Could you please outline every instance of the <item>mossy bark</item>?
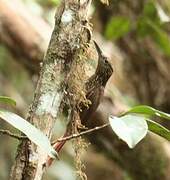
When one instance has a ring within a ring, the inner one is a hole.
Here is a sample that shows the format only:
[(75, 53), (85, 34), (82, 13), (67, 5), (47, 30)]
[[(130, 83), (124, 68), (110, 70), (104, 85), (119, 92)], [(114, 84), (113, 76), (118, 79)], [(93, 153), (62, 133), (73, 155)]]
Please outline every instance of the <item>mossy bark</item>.
[[(57, 11), (55, 18), (55, 25), (48, 48), (45, 56), (37, 85), (33, 102), (30, 108), (27, 120), (33, 124), (45, 134), (50, 138), (51, 134), (54, 124), (58, 118), (61, 103), (65, 94), (73, 93), (77, 99), (78, 94), (74, 94), (75, 92), (73, 88), (70, 88), (72, 84), (75, 84), (75, 75), (82, 77), (78, 71), (78, 66), (75, 67), (76, 62), (80, 59), (79, 56), (82, 56), (83, 49), (89, 40), (87, 29), (88, 29), (87, 16), (88, 6), (91, 1), (63, 0), (60, 5)], [(18, 148), (16, 159), (11, 172), (10, 179), (13, 180), (31, 180), (35, 179), (38, 180), (42, 178), (45, 163), (47, 158), (47, 154), (44, 151), (28, 140), (24, 140), (26, 141), (22, 141)], [(85, 66), (86, 61), (81, 61), (81, 69)], [(72, 90), (72, 92), (65, 92), (66, 88)], [(76, 79), (77, 84), (81, 79)]]

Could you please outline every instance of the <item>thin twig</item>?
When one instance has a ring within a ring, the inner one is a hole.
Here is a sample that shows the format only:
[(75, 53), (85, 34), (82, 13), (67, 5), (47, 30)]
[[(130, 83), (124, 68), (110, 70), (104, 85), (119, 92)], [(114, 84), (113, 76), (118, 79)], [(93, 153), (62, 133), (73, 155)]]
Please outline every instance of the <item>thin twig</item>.
[[(69, 140), (80, 137), (81, 136), (91, 133), (104, 128), (110, 125), (110, 123), (105, 123), (107, 124), (104, 124), (100, 126), (87, 130), (84, 131), (80, 133), (76, 134), (72, 134), (72, 135), (57, 139), (56, 141), (55, 139), (55, 143), (58, 142), (66, 141)], [(53, 142), (52, 144), (54, 144)]]
[[(104, 128), (110, 125), (110, 123), (105, 123), (107, 124), (104, 124), (100, 126), (87, 130), (86, 130), (82, 132), (77, 134), (73, 134), (69, 136), (57, 139), (57, 140), (54, 141), (56, 142), (60, 142), (69, 140), (80, 137), (81, 136), (91, 133)], [(16, 134), (13, 133), (8, 130), (2, 130), (1, 128), (0, 133), (0, 134), (7, 135), (11, 137), (19, 140), (28, 139), (28, 137), (26, 136), (24, 136)]]
[(11, 137), (19, 140), (28, 139), (27, 136), (17, 135), (19, 134), (14, 134), (8, 130), (2, 130), (1, 128), (0, 133), (0, 134), (7, 135)]

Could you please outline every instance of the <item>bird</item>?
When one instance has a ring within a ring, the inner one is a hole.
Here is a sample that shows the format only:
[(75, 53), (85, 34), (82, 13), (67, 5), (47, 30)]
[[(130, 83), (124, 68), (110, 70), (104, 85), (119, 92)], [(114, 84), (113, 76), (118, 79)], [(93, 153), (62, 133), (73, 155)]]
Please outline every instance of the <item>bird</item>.
[(96, 110), (99, 105), (102, 98), (104, 94), (104, 90), (107, 83), (113, 72), (113, 69), (107, 57), (103, 55), (103, 54), (97, 43), (94, 40), (94, 44), (98, 54), (98, 64), (95, 72), (88, 80), (85, 84), (86, 94), (86, 99), (90, 100), (91, 103), (90, 104), (88, 108), (85, 106), (84, 105), (81, 109), (80, 117), (82, 125), (83, 124), (91, 117)]
[[(85, 84), (86, 95), (86, 99), (90, 101), (90, 103), (88, 106), (88, 107), (82, 104), (80, 107), (81, 111), (79, 113), (82, 126), (83, 125), (87, 124), (88, 121), (93, 114), (96, 110), (99, 105), (102, 98), (104, 94), (104, 90), (107, 83), (113, 72), (113, 69), (107, 57), (103, 55), (103, 54), (97, 43), (94, 41), (93, 40), (98, 56), (98, 64), (95, 73), (89, 78)], [(62, 141), (60, 142), (56, 141), (56, 143), (54, 143), (53, 147), (58, 154), (60, 151), (66, 142), (67, 141)], [(71, 123), (68, 123), (66, 131), (63, 137), (67, 137), (67, 136), (71, 135), (70, 124)], [(47, 166), (50, 166), (52, 162), (52, 159), (48, 159), (47, 162)]]

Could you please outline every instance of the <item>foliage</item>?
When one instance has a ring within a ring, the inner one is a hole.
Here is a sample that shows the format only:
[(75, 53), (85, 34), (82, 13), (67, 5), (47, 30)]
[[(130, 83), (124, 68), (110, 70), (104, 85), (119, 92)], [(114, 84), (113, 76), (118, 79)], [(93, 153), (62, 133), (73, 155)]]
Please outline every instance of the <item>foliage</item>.
[(144, 38), (148, 36), (152, 38), (157, 45), (165, 54), (165, 55), (170, 56), (170, 39), (168, 34), (165, 29), (164, 24), (165, 23), (167, 22), (169, 18), (165, 14), (159, 5), (152, 1), (148, 1), (145, 5), (142, 14), (140, 14), (135, 22), (133, 22), (133, 28), (132, 25), (132, 21), (130, 18), (123, 16), (112, 17), (107, 24), (105, 33), (105, 37), (108, 39), (116, 40), (120, 38), (125, 36), (128, 32), (136, 32), (138, 38)]
[(36, 128), (31, 124), (27, 121), (19, 116), (13, 113), (1, 110), (0, 111), (0, 118), (4, 119), (7, 122), (22, 132), (33, 142), (43, 149), (50, 157), (55, 158), (57, 155), (55, 151), (51, 145), (50, 141), (48, 140), (47, 136), (44, 135), (40, 130)]
[(111, 18), (106, 27), (105, 36), (107, 39), (111, 39), (115, 40), (121, 37), (126, 34), (126, 33), (130, 31), (130, 20), (126, 17), (114, 17), (112, 18)]
[(109, 116), (111, 117), (109, 119), (110, 123), (110, 124), (114, 132), (118, 135), (120, 139), (124, 140), (128, 145), (130, 148), (134, 148), (137, 143), (141, 141), (146, 135), (148, 130), (148, 127), (146, 122), (145, 117), (135, 115), (131, 115), (130, 114), (120, 117)]
[[(130, 148), (134, 148), (136, 144), (138, 144), (146, 135), (148, 131), (148, 130), (158, 135), (159, 135), (168, 140), (170, 140), (170, 131), (159, 124), (151, 120), (150, 118), (156, 116), (160, 118), (166, 119), (170, 120), (170, 114), (157, 110), (149, 106), (141, 105), (140, 106), (136, 106), (127, 111), (120, 115), (120, 117), (116, 117), (111, 115), (109, 118), (109, 120), (112, 130), (117, 134), (119, 138), (126, 142)], [(51, 144), (48, 138), (38, 129), (27, 121), (21, 117), (11, 112), (0, 110), (0, 117), (13, 126), (25, 134), (29, 139), (40, 147), (50, 156), (54, 158), (57, 157), (57, 154), (51, 145)], [(16, 103), (14, 100), (8, 97), (0, 96), (0, 102), (7, 103), (12, 104), (10, 105), (15, 105)]]
[(146, 3), (144, 8), (143, 13), (139, 18), (137, 22), (137, 32), (138, 36), (143, 37), (150, 36), (164, 53), (168, 56), (170, 56), (170, 40), (168, 35), (164, 29), (163, 23), (161, 18), (158, 12), (159, 12), (157, 8), (156, 9), (156, 4), (152, 2), (147, 2), (149, 3)]
[(53, 7), (59, 4), (60, 0), (45, 0), (47, 1), (41, 0), (36, 0), (38, 3), (45, 7)]
[[(0, 118), (1, 118), (19, 130), (23, 133), (33, 142), (43, 149), (49, 156), (53, 158), (57, 157), (57, 153), (56, 152), (51, 145), (50, 141), (49, 140), (41, 131), (24, 119), (17, 115), (11, 112), (6, 111), (2, 110), (0, 110)], [(14, 100), (8, 97), (0, 96), (0, 102), (7, 103), (12, 104), (10, 105), (14, 105), (16, 104)]]
[(112, 128), (115, 133), (123, 140), (127, 143), (130, 148), (132, 148), (141, 140), (146, 136), (148, 130), (158, 135), (159, 135), (168, 140), (170, 140), (170, 131), (164, 127), (150, 119), (151, 118), (155, 116), (161, 118), (170, 120), (170, 114), (165, 113), (161, 111), (155, 109), (149, 106), (142, 105), (140, 106), (136, 106), (124, 113), (119, 117), (116, 117), (110, 116), (109, 120)]
[(0, 96), (0, 103), (5, 103), (15, 106), (16, 105), (16, 101), (12, 99), (9, 97), (4, 96)]

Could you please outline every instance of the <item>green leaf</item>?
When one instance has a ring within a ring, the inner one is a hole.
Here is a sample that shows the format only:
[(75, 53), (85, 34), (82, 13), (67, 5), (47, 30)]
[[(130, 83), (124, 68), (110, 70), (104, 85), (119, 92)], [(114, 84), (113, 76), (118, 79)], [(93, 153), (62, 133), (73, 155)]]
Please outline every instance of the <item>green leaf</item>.
[[(150, 36), (157, 45), (163, 52), (165, 55), (170, 56), (170, 39), (168, 34), (164, 29), (162, 25), (162, 20), (160, 16), (160, 12), (164, 19), (164, 21), (168, 21), (166, 16), (165, 18), (165, 14), (163, 15), (163, 10), (158, 7), (158, 4), (154, 4), (156, 3), (152, 1), (145, 4), (143, 13), (138, 19), (136, 29), (137, 35), (140, 37)], [(166, 18), (166, 20), (165, 19)]]
[(1, 103), (5, 103), (15, 106), (16, 105), (16, 101), (10, 98), (11, 97), (4, 96), (0, 96), (0, 103), (3, 102)]
[(108, 23), (106, 27), (105, 36), (107, 39), (111, 39), (115, 40), (121, 37), (126, 34), (126, 33), (130, 31), (130, 20), (126, 17), (113, 17)]
[(138, 36), (144, 38), (146, 36), (151, 34), (151, 31), (146, 22), (146, 17), (139, 17), (138, 19), (136, 28), (138, 29), (136, 29), (137, 35)]
[(49, 156), (53, 158), (57, 157), (57, 154), (53, 147), (52, 147), (50, 142), (48, 138), (42, 132), (27, 121), (21, 117), (13, 113), (5, 111), (0, 110), (0, 118), (1, 118), (16, 128), (22, 132), (33, 142), (45, 151)]
[(119, 138), (126, 142), (130, 148), (132, 148), (146, 136), (148, 129), (147, 123), (145, 119), (145, 117), (134, 115), (124, 115), (126, 116), (118, 117), (110, 116), (109, 118), (110, 124), (112, 128), (112, 129), (116, 134)]
[(151, 2), (146, 3), (144, 7), (143, 14), (143, 16), (148, 17), (148, 18), (153, 20), (154, 22), (158, 20), (159, 16), (158, 18), (158, 14), (157, 9), (154, 2), (150, 1)]
[(168, 56), (170, 56), (170, 40), (169, 36), (166, 32), (166, 31), (163, 30), (162, 27), (161, 27), (150, 20), (148, 18), (147, 22), (148, 26), (152, 29), (152, 36), (154, 40), (162, 51)]
[(59, 4), (60, 2), (60, 0), (47, 0), (49, 1), (45, 0), (47, 1), (42, 0), (38, 0), (38, 4), (39, 2), (42, 6), (53, 7)]
[(170, 141), (170, 131), (166, 128), (159, 124), (151, 120), (147, 119), (147, 122), (149, 130), (154, 133), (164, 138), (169, 141)]
[(149, 4), (148, 2), (145, 6), (143, 15), (141, 15), (138, 19), (137, 23), (137, 27), (136, 31), (138, 36), (140, 37), (144, 37), (148, 35), (149, 35), (163, 52), (164, 53), (168, 56), (170, 56), (170, 39), (168, 34), (163, 28), (161, 20), (158, 14), (158, 11), (155, 5), (155, 3), (151, 2)]
[(139, 105), (141, 106), (136, 106), (124, 113), (124, 114), (128, 114), (133, 113), (147, 115), (152, 116), (156, 116), (170, 120), (170, 114), (157, 110), (149, 106), (143, 105)]

